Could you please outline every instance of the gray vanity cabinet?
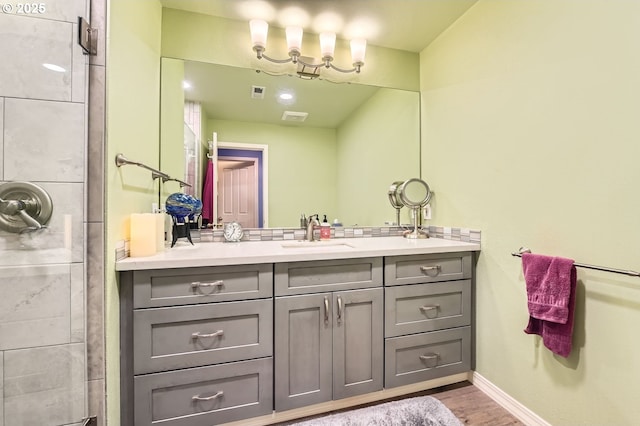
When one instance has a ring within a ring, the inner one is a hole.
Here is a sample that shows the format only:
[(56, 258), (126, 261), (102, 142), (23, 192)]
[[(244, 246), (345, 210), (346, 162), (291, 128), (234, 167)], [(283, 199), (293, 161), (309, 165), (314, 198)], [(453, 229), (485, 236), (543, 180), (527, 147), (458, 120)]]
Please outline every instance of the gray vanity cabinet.
[(207, 426), (273, 413), (273, 264), (248, 265), (133, 271), (120, 273), (121, 331), (121, 425), (126, 426), (148, 426), (159, 424), (166, 426)]
[(472, 279), (472, 254), (464, 252), (446, 254), (385, 257), (385, 387), (389, 388), (465, 372), (471, 369)]
[[(320, 289), (325, 285), (330, 288), (341, 288), (362, 285), (355, 282), (364, 282), (366, 286), (377, 285), (377, 288), (369, 288), (275, 297), (275, 410), (281, 411), (372, 392), (383, 389), (383, 299), (381, 258), (323, 262), (306, 262), (283, 264), (276, 264), (276, 292), (278, 292), (278, 281), (303, 283), (302, 292), (307, 293), (310, 286)], [(280, 291), (290, 291), (291, 286), (282, 286)]]
[[(372, 402), (381, 398), (381, 390), (430, 380), (467, 372), (472, 368), (473, 338), (473, 255), (470, 251), (449, 253), (398, 255), (257, 264), (174, 268), (127, 271), (120, 272), (121, 378), (121, 426), (208, 426), (266, 415), (289, 420), (295, 415), (325, 411), (335, 405), (308, 406), (360, 395), (358, 401)], [(415, 391), (416, 385), (397, 390), (398, 394)], [(309, 407), (296, 413), (280, 413), (301, 407)]]

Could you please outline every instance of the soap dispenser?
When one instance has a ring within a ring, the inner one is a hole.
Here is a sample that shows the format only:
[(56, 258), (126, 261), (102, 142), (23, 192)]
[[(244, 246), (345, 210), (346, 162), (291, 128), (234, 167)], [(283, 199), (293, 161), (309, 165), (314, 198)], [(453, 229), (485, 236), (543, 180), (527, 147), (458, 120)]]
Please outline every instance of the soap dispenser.
[(323, 240), (330, 239), (331, 237), (331, 226), (327, 219), (327, 215), (323, 215), (323, 220), (320, 227), (320, 239)]

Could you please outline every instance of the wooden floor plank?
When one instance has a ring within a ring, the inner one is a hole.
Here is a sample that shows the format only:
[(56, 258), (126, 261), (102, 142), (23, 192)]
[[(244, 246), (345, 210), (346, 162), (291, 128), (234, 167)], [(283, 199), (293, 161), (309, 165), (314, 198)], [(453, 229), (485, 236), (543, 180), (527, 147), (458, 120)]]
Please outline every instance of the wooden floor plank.
[[(415, 393), (370, 404), (350, 408), (355, 409), (401, 399), (427, 395), (431, 396), (439, 400), (453, 412), (456, 416), (464, 425), (473, 426), (524, 426), (524, 424), (484, 393), (466, 380), (465, 382), (458, 383)], [(321, 417), (320, 415), (310, 417), (289, 422), (279, 423), (280, 426), (288, 425), (313, 418)], [(343, 412), (349, 410), (339, 410), (331, 413)], [(322, 415), (330, 414), (329, 412)]]
[(432, 393), (424, 393), (438, 399), (454, 413), (460, 420), (463, 424), (473, 426), (491, 425), (492, 426), (520, 426), (524, 424), (479, 389), (468, 382), (464, 382), (460, 384), (452, 385), (441, 388)]

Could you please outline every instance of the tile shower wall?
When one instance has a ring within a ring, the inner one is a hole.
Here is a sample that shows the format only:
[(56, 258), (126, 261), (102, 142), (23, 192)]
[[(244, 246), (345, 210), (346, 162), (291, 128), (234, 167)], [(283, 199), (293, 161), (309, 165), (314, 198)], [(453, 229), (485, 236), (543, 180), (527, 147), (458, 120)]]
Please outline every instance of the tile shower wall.
[[(21, 235), (0, 231), (0, 389), (0, 426), (27, 425), (79, 425), (86, 414), (97, 415), (101, 425), (104, 393), (102, 298), (103, 274), (102, 234), (103, 204), (94, 194), (102, 194), (102, 160), (104, 121), (104, 78), (90, 76), (89, 69), (98, 68), (104, 76), (104, 59), (86, 57), (76, 42), (78, 35), (77, 16), (89, 17), (89, 0), (53, 0), (41, 3), (45, 7), (43, 13), (18, 13), (19, 2), (1, 1), (13, 7), (13, 13), (0, 13), (0, 77), (0, 184), (10, 181), (30, 181), (39, 185), (49, 193), (54, 203), (53, 215), (47, 228), (41, 232)], [(93, 1), (97, 13), (91, 24), (99, 28), (104, 41), (104, 1)], [(89, 82), (101, 96), (89, 103), (87, 93)], [(65, 72), (55, 72), (43, 67), (44, 62), (65, 68)], [(89, 157), (96, 154), (92, 164), (87, 167)], [(87, 388), (90, 398), (87, 410)]]

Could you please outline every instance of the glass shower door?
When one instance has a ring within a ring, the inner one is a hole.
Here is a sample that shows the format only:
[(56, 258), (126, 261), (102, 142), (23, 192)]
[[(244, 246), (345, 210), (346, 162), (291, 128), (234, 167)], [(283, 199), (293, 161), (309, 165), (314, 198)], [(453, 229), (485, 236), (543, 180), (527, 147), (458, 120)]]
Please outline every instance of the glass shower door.
[[(87, 415), (86, 241), (86, 120), (88, 59), (77, 44), (78, 16), (87, 16), (88, 0), (54, 0), (43, 3), (3, 1), (0, 16), (0, 159), (0, 193), (8, 194), (0, 204), (0, 223), (5, 224), (0, 231), (0, 426), (33, 426), (82, 425)], [(17, 182), (29, 182), (48, 194), (51, 200), (52, 210), (48, 222), (41, 218), (37, 208), (22, 200), (23, 194), (5, 190)], [(35, 217), (42, 221), (42, 229), (28, 217)], [(28, 210), (26, 218), (19, 210)], [(26, 222), (21, 233), (20, 222)]]

